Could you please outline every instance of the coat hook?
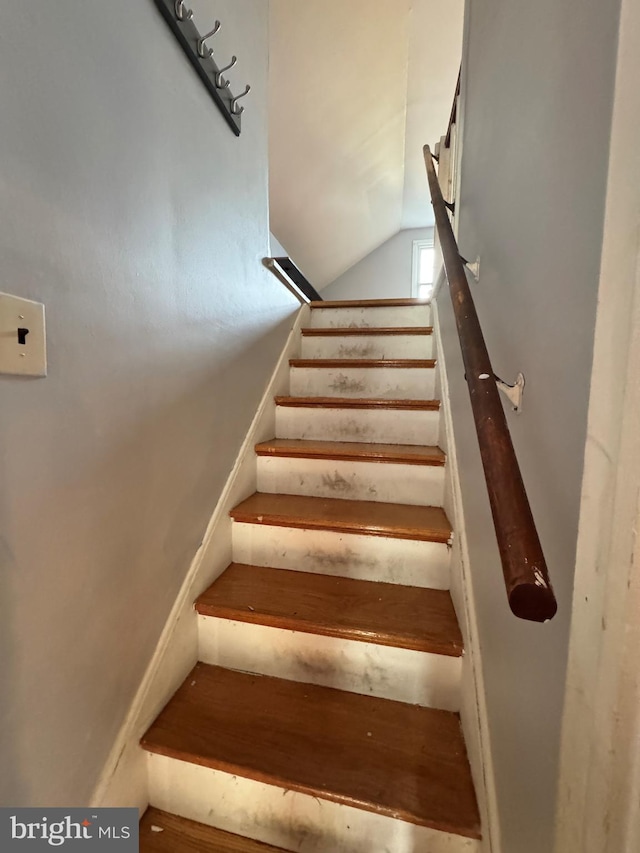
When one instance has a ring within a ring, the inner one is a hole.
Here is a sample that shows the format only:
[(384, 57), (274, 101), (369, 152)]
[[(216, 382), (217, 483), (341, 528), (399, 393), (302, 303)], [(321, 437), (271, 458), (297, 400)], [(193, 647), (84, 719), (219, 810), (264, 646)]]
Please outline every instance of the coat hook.
[(246, 96), (251, 90), (251, 86), (247, 84), (244, 92), (234, 98), (231, 99), (231, 105), (230, 110), (233, 115), (240, 115), (244, 111), (244, 107), (240, 105), (239, 109), (236, 109), (236, 105), (237, 101)]
[(189, 10), (185, 9), (184, 0), (176, 0), (175, 5), (175, 12), (176, 18), (180, 21), (190, 20), (193, 16), (193, 10), (189, 9)]
[(221, 28), (221, 24), (219, 20), (216, 20), (214, 28), (210, 32), (198, 39), (197, 47), (199, 56), (202, 58), (206, 58), (211, 56), (214, 50), (205, 47), (205, 41), (217, 34), (217, 33)]
[(232, 55), (232, 59), (229, 65), (222, 68), (216, 73), (215, 80), (215, 84), (217, 88), (221, 89), (230, 87), (230, 81), (223, 81), (222, 74), (235, 66), (237, 62), (237, 57)]

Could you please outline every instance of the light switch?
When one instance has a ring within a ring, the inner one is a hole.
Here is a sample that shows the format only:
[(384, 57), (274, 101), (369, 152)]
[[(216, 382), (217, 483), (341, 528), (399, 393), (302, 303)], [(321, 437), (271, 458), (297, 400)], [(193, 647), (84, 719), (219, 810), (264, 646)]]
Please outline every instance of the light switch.
[(47, 376), (45, 324), (44, 304), (0, 292), (0, 373), (27, 376)]

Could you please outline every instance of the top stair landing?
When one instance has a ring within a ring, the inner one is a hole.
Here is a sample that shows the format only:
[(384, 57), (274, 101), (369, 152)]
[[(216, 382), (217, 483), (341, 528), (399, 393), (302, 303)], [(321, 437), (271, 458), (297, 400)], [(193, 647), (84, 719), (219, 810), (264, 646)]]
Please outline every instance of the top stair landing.
[(390, 299), (388, 300), (368, 300), (335, 302), (327, 301), (310, 303), (311, 311), (310, 328), (378, 328), (401, 327), (430, 327), (431, 311), (430, 304), (424, 300), (410, 299)]

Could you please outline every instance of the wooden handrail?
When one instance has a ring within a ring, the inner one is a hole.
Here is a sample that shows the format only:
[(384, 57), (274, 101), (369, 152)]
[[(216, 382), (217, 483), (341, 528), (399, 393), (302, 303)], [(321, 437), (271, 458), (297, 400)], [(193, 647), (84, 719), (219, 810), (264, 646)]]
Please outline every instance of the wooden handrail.
[(289, 257), (268, 257), (263, 259), (263, 265), (268, 269), (303, 303), (307, 303), (313, 301), (322, 301), (322, 297), (315, 289)]
[(458, 331), (473, 413), (509, 603), (514, 614), (520, 618), (541, 622), (551, 619), (557, 611), (557, 605), (509, 431), (483, 335), (433, 163), (430, 148), (425, 145), (424, 155), (435, 218)]

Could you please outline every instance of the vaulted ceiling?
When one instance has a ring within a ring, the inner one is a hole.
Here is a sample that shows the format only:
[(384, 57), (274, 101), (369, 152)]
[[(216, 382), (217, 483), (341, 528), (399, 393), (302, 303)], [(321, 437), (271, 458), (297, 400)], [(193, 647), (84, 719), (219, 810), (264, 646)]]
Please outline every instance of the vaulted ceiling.
[(433, 223), (422, 159), (422, 144), (435, 142), (446, 131), (461, 55), (463, 0), (270, 0), (270, 203), (272, 232), (316, 287), (321, 289), (400, 230)]

